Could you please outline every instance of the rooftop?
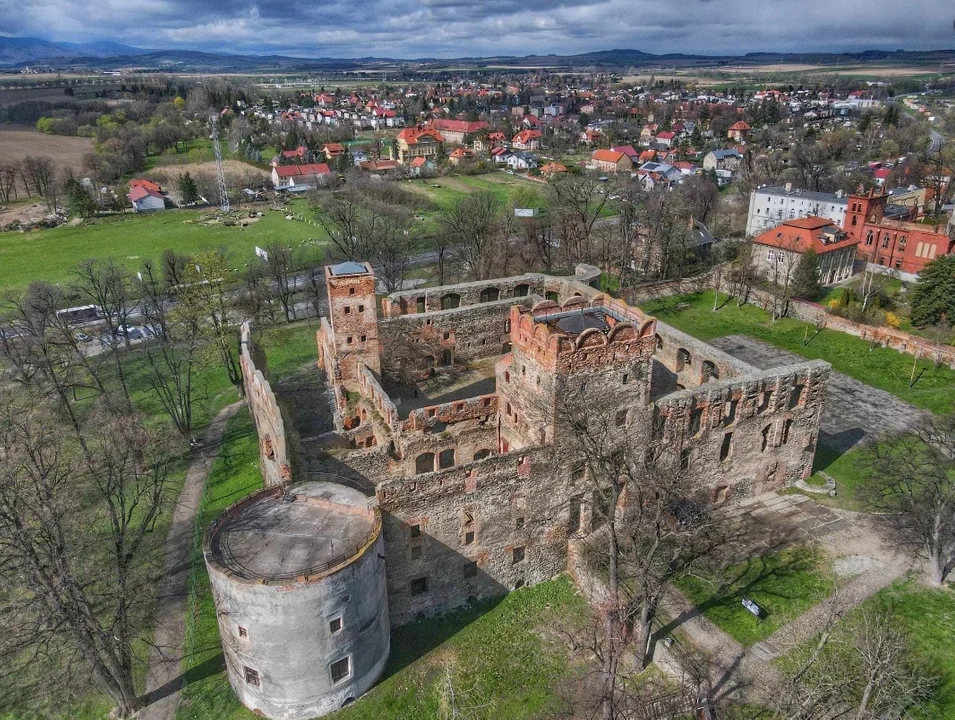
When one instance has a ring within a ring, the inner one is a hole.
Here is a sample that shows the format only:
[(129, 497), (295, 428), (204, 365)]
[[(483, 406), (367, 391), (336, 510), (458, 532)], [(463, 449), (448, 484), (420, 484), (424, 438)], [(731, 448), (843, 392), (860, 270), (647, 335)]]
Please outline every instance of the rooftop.
[(364, 274), (370, 271), (364, 266), (364, 264), (352, 261), (346, 261), (330, 267), (331, 269), (331, 274), (336, 277), (339, 276)]
[(846, 196), (839, 197), (834, 193), (817, 192), (798, 188), (790, 188), (789, 190), (783, 185), (777, 186), (767, 186), (757, 189), (756, 192), (761, 194), (776, 195), (782, 195), (792, 197), (798, 197), (823, 202), (827, 202), (835, 204), (848, 205), (848, 200)]
[(318, 481), (298, 484), (288, 488), (286, 495), (280, 486), (255, 493), (230, 508), (210, 530), (209, 551), (215, 562), (238, 577), (250, 580), (280, 580), (319, 574), (330, 570), (357, 557), (381, 528), (376, 513), (368, 508), (367, 497), (353, 488), (331, 482)]

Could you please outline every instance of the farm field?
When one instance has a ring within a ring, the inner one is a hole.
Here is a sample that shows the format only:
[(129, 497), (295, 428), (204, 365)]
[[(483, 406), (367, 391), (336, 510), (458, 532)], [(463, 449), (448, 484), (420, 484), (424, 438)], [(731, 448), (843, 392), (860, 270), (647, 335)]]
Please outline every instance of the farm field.
[(12, 125), (0, 125), (0, 163), (19, 163), (26, 155), (39, 156), (50, 156), (60, 167), (68, 167), (80, 174), (82, 168), (84, 155), (93, 151), (92, 139), (88, 138), (51, 135), (40, 133), (28, 126)]
[[(158, 259), (166, 248), (191, 254), (222, 247), (231, 251), (234, 263), (239, 267), (253, 255), (255, 246), (264, 246), (276, 241), (285, 242), (295, 247), (311, 241), (321, 241), (325, 234), (322, 228), (307, 221), (285, 220), (285, 213), (269, 210), (267, 205), (259, 204), (264, 216), (245, 227), (201, 224), (202, 211), (176, 210), (147, 215), (132, 214), (94, 221), (86, 224), (20, 233), (0, 233), (0, 289), (22, 288), (34, 280), (66, 282), (75, 263), (87, 258), (112, 258), (136, 270), (146, 258)], [(297, 212), (306, 212), (305, 206), (296, 206)]]

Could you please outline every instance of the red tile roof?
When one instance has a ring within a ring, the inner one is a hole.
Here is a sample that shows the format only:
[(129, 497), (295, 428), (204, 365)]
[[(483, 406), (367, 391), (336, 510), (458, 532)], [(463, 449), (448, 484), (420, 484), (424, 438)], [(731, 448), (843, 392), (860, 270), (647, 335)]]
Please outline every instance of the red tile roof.
[[(826, 218), (811, 216), (811, 217), (789, 220), (777, 227), (767, 231), (753, 239), (754, 243), (796, 252), (801, 254), (812, 248), (818, 254), (832, 252), (853, 245), (858, 245), (860, 241), (848, 238), (843, 230), (834, 222)], [(822, 241), (827, 237), (826, 229), (841, 239), (837, 242), (826, 243)]]
[(332, 174), (326, 163), (315, 163), (313, 164), (291, 165), (281, 165), (273, 167), (279, 177), (282, 178), (300, 176)]
[(612, 163), (616, 164), (618, 161), (627, 156), (623, 153), (607, 149), (598, 149), (593, 152), (592, 157), (593, 160)]
[(152, 197), (163, 200), (165, 199), (161, 194), (143, 185), (136, 185), (127, 195), (131, 201), (135, 202), (143, 199), (147, 197)]
[(518, 133), (512, 140), (513, 143), (526, 144), (532, 140), (541, 138), (542, 134), (541, 131), (529, 129), (525, 129)]
[(399, 132), (395, 139), (404, 140), (408, 145), (412, 145), (418, 143), (419, 139), (423, 137), (430, 137), (435, 142), (445, 142), (444, 138), (436, 129), (429, 127), (423, 128), (406, 128)]
[(731, 131), (748, 131), (752, 129), (745, 121), (739, 121), (732, 125), (729, 129)]
[(157, 192), (161, 192), (161, 187), (157, 184), (147, 179), (131, 179), (129, 183), (131, 188), (142, 187)]
[(444, 119), (436, 119), (431, 122), (431, 126), (440, 131), (444, 131), (468, 133), (473, 133), (488, 128), (488, 123), (485, 121), (472, 121)]

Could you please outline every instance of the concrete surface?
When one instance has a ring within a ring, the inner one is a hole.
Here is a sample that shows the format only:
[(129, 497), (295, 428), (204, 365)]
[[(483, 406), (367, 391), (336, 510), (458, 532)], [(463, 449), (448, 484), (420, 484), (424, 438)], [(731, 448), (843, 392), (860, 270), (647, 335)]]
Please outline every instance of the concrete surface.
[[(880, 432), (901, 432), (909, 429), (929, 414), (886, 392), (834, 371), (830, 376), (829, 395), (824, 404), (820, 437), (820, 442), (841, 452), (847, 451), (861, 442), (867, 437)], [(740, 335), (732, 335), (712, 340), (713, 345), (757, 367), (766, 369), (805, 361), (800, 356), (751, 337)]]

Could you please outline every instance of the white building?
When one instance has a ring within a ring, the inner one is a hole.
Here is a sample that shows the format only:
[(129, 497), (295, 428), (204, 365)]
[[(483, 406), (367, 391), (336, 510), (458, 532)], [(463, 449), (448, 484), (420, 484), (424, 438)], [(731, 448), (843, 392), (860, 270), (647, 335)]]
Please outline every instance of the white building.
[(842, 227), (849, 202), (842, 192), (830, 193), (817, 192), (793, 188), (790, 182), (783, 186), (766, 186), (758, 189), (751, 193), (746, 230), (747, 237), (754, 237), (789, 220), (814, 216), (826, 218)]

